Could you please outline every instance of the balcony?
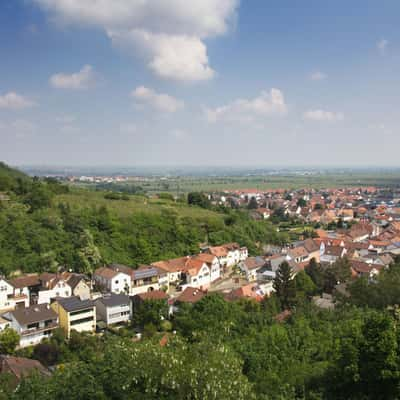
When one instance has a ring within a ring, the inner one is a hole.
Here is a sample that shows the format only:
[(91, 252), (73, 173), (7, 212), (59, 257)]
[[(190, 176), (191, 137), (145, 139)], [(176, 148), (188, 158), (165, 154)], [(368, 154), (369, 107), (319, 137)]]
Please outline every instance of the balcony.
[(83, 312), (75, 314), (74, 315), (70, 314), (69, 318), (71, 322), (74, 321), (87, 318), (92, 317), (94, 316), (94, 312), (93, 309), (88, 309), (90, 310), (83, 310)]
[(47, 326), (42, 326), (38, 328), (35, 328), (27, 329), (21, 332), (21, 336), (27, 336), (41, 333), (49, 330), (53, 330), (57, 328), (58, 328), (59, 324), (56, 322), (52, 322), (51, 324), (47, 324)]

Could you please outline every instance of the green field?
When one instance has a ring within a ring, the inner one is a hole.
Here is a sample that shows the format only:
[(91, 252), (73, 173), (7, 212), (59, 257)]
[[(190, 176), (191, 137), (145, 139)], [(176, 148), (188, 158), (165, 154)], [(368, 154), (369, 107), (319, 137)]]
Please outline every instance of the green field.
[[(193, 191), (218, 192), (246, 189), (251, 189), (261, 191), (273, 189), (299, 189), (303, 188), (310, 189), (317, 189), (347, 187), (365, 187), (369, 186), (386, 187), (400, 187), (400, 172), (396, 171), (394, 172), (370, 172), (348, 173), (335, 173), (300, 175), (296, 174), (259, 176), (234, 176), (224, 177), (220, 176), (212, 177), (207, 176), (201, 177), (190, 177), (146, 178), (142, 180), (136, 178), (123, 184), (142, 187), (146, 193), (152, 193), (167, 192), (178, 195)], [(94, 186), (89, 183), (88, 187)]]

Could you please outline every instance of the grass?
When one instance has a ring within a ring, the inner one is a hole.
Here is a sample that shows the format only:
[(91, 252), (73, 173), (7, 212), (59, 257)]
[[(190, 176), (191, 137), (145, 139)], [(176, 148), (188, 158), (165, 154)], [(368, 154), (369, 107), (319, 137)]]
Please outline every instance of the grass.
[(72, 189), (71, 193), (57, 196), (55, 203), (68, 203), (72, 208), (97, 207), (105, 206), (123, 217), (131, 216), (137, 213), (146, 213), (159, 214), (164, 210), (171, 210), (177, 212), (180, 217), (190, 217), (198, 219), (217, 218), (221, 218), (221, 214), (212, 211), (190, 206), (184, 203), (175, 202), (167, 200), (153, 199), (149, 199), (143, 196), (131, 195), (128, 200), (110, 200), (104, 198), (104, 192), (100, 192), (82, 189)]

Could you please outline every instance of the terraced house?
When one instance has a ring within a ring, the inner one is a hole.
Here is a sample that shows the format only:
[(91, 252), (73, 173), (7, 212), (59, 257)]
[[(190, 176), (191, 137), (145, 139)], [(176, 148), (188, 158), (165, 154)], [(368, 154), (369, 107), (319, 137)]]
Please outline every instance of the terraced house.
[(96, 311), (94, 302), (90, 300), (81, 300), (77, 297), (72, 297), (68, 298), (58, 298), (51, 306), (54, 311), (58, 314), (60, 327), (64, 329), (68, 338), (69, 338), (72, 330), (79, 332), (94, 332), (96, 328)]
[(51, 336), (54, 329), (55, 329), (59, 326), (58, 321), (58, 317), (55, 311), (46, 304), (42, 304), (40, 305), (35, 305), (25, 308), (16, 309), (5, 314), (3, 316), (6, 320), (10, 321), (10, 325), (20, 336), (20, 341), (19, 346), (22, 348), (40, 343), (43, 339)]

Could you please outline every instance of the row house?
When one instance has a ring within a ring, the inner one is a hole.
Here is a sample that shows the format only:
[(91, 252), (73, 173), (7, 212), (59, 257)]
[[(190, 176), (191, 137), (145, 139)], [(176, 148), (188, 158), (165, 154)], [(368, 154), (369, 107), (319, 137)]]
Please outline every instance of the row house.
[(38, 292), (37, 303), (40, 304), (50, 304), (53, 299), (59, 297), (70, 297), (72, 294), (72, 289), (68, 283), (66, 277), (62, 274), (43, 273), (39, 277), (42, 286)]
[(121, 271), (121, 268), (115, 266), (114, 269), (106, 267), (99, 268), (94, 272), (93, 277), (95, 283), (101, 290), (113, 293), (122, 293), (129, 294), (131, 286), (131, 276), (126, 273)]
[(167, 274), (169, 284), (170, 283), (176, 283), (180, 281), (183, 270), (188, 257), (181, 257), (179, 258), (171, 259), (163, 261), (154, 262), (151, 265), (157, 268)]
[(148, 291), (158, 290), (162, 288), (168, 291), (169, 285), (169, 281), (168, 272), (153, 265), (150, 266), (144, 265), (139, 266), (139, 268), (135, 270), (127, 266), (119, 264), (112, 264), (107, 267), (100, 268), (95, 271), (93, 277), (96, 284), (103, 290), (111, 293), (133, 295)]
[(139, 293), (161, 289), (168, 290), (169, 286), (168, 274), (156, 267), (151, 265), (141, 265), (135, 270), (127, 266), (119, 264), (112, 264), (108, 267), (111, 269), (118, 272), (122, 272), (130, 276), (130, 282), (131, 282), (128, 294), (133, 295)]
[(199, 260), (203, 262), (207, 265), (210, 270), (210, 281), (213, 282), (217, 280), (221, 277), (221, 270), (218, 258), (212, 255), (212, 254), (205, 253), (201, 253), (197, 255), (192, 257), (194, 259)]
[(188, 258), (188, 260), (186, 261), (182, 275), (183, 280), (183, 284), (188, 286), (198, 288), (205, 289), (209, 287), (211, 283), (211, 271), (209, 267), (206, 263), (201, 260), (192, 258)]
[(236, 243), (230, 243), (219, 246), (209, 247), (204, 251), (217, 257), (219, 261), (221, 267), (232, 267), (237, 264), (241, 261), (245, 260), (248, 256), (248, 251), (246, 247), (241, 247)]
[(347, 253), (347, 252), (346, 248), (339, 246), (326, 246), (323, 253), (320, 258), (321, 263), (333, 264), (334, 263), (341, 258), (343, 258)]
[(10, 327), (14, 329), (19, 334), (20, 338), (19, 347), (23, 348), (24, 347), (35, 345), (41, 342), (43, 339), (48, 338), (52, 335), (53, 330), (59, 326), (57, 313), (52, 310), (48, 304), (38, 304), (25, 308), (16, 309), (5, 314), (3, 316), (6, 320), (10, 321)]
[(29, 291), (25, 288), (18, 287), (14, 287), (10, 282), (0, 277), (0, 312), (5, 311), (12, 310), (16, 308), (24, 308), (29, 306)]
[(258, 273), (266, 264), (266, 260), (262, 257), (258, 256), (256, 257), (249, 257), (245, 260), (240, 262), (238, 266), (240, 269), (245, 275), (247, 280), (249, 281), (253, 281), (257, 280)]
[(95, 303), (90, 300), (82, 300), (79, 298), (74, 296), (67, 298), (59, 298), (51, 304), (51, 308), (55, 311), (59, 319), (59, 324), (66, 334), (69, 339), (72, 330), (79, 332), (95, 332), (96, 326), (96, 312)]
[(211, 283), (220, 278), (221, 274), (220, 262), (217, 256), (209, 253), (202, 253), (195, 256), (189, 256), (157, 262), (152, 264), (154, 266), (168, 274), (168, 282), (177, 284), (180, 283), (184, 286), (190, 286), (198, 288), (202, 287), (205, 288), (209, 287)]
[(141, 265), (136, 270), (132, 270), (132, 285), (130, 295), (134, 295), (140, 293), (158, 290), (162, 289), (169, 290), (169, 283), (168, 274), (160, 269), (153, 266)]
[(129, 322), (132, 312), (131, 301), (128, 295), (120, 294), (108, 293), (101, 298), (95, 299), (96, 313), (96, 317), (97, 323), (102, 320), (107, 326), (109, 325), (125, 323)]
[(77, 295), (82, 298), (90, 298), (91, 288), (84, 275), (68, 273), (55, 274), (49, 273), (42, 274), (28, 274), (6, 281), (0, 278), (0, 311), (9, 310), (17, 308), (25, 308), (33, 304), (50, 304), (52, 300), (57, 297), (69, 297), (73, 295)]

